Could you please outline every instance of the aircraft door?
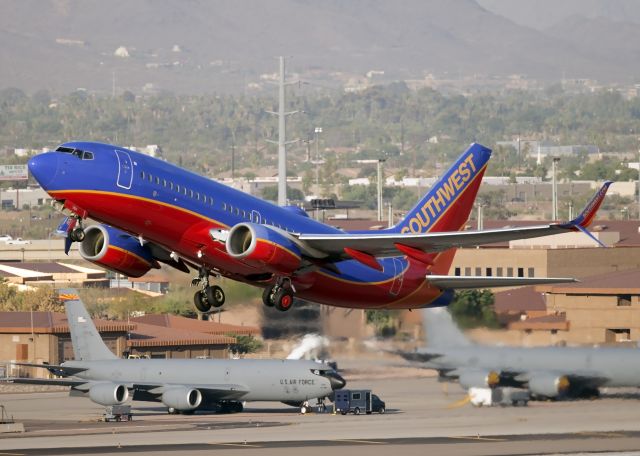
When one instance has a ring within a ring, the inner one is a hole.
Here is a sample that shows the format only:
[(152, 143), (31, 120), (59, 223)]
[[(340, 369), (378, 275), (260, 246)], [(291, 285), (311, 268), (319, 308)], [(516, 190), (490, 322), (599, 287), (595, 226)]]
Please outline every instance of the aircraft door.
[(257, 210), (252, 210), (250, 214), (250, 221), (257, 224), (261, 224), (262, 223), (261, 216), (260, 212), (256, 211)]
[(392, 258), (393, 270), (394, 277), (389, 290), (389, 293), (394, 296), (398, 295), (402, 287), (404, 275), (404, 264), (400, 257), (397, 257)]
[(120, 150), (115, 150), (116, 155), (118, 160), (118, 165), (117, 186), (126, 189), (130, 189), (131, 187), (133, 176), (133, 168), (132, 161), (130, 156), (127, 152)]

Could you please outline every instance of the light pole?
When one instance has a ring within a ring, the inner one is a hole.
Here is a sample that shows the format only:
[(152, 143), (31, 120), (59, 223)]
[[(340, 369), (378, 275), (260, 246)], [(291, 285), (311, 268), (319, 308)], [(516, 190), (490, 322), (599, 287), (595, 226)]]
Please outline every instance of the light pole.
[(552, 157), (552, 216), (552, 220), (554, 221), (558, 220), (557, 183), (557, 164), (560, 160), (560, 157)]
[(382, 199), (383, 193), (383, 184), (382, 179), (383, 181), (382, 170), (382, 164), (386, 161), (384, 158), (380, 158), (377, 162), (377, 210), (377, 220), (382, 222), (383, 218), (383, 203)]
[(322, 127), (315, 127), (315, 144), (316, 148), (315, 167), (316, 192), (319, 197), (319, 166), (321, 163), (319, 149), (319, 134), (323, 132)]
[(383, 188), (383, 181), (382, 164), (387, 160), (384, 158), (380, 158), (376, 159), (370, 159), (356, 160), (357, 163), (364, 164), (370, 164), (377, 163), (377, 220), (382, 222), (383, 218), (383, 204), (382, 200)]

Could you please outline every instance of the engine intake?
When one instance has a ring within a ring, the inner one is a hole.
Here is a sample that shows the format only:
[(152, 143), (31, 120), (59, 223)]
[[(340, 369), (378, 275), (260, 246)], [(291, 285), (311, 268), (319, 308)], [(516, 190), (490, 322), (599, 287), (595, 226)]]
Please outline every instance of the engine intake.
[(226, 250), (229, 255), (246, 263), (266, 268), (273, 272), (288, 274), (294, 272), (301, 264), (301, 252), (295, 242), (285, 233), (267, 226), (251, 223), (241, 223), (234, 226), (229, 232), (226, 242)]
[(568, 392), (570, 385), (569, 379), (565, 376), (551, 375), (535, 375), (529, 379), (528, 384), (529, 390), (536, 395), (550, 398), (554, 398), (562, 395)]
[(92, 401), (101, 405), (108, 406), (115, 405), (119, 405), (123, 403), (128, 399), (129, 395), (128, 389), (125, 385), (109, 383), (103, 383), (92, 386), (89, 390), (89, 396)]
[(122, 231), (105, 225), (93, 225), (85, 228), (85, 237), (79, 247), (79, 253), (84, 259), (113, 271), (118, 272), (130, 277), (139, 277), (145, 274), (152, 268), (158, 267), (147, 247), (141, 246), (137, 239)]
[(197, 389), (182, 387), (175, 387), (167, 390), (162, 394), (161, 401), (168, 407), (178, 410), (194, 410), (202, 403), (202, 393)]

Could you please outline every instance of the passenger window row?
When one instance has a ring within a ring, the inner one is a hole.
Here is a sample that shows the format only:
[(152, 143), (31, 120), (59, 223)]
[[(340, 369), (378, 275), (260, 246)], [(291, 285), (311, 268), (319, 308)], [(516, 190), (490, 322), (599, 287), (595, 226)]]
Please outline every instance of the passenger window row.
[[(147, 180), (149, 183), (157, 185), (176, 192), (205, 203), (214, 206), (214, 200), (212, 197), (205, 195), (181, 185), (153, 175), (144, 171), (140, 171), (140, 178), (143, 180)], [(222, 203), (222, 209), (230, 213), (243, 218), (249, 221), (254, 221), (251, 217), (251, 211), (247, 211), (223, 202)], [(266, 225), (271, 225), (287, 231), (291, 231), (286, 227), (273, 221), (269, 222), (267, 219), (262, 219), (262, 223)]]
[(163, 178), (158, 177), (144, 171), (140, 171), (140, 178), (143, 180), (148, 180), (148, 182), (165, 188), (171, 191), (175, 191), (177, 193), (181, 193), (184, 195), (210, 205), (214, 205), (214, 198), (192, 190), (180, 185)]

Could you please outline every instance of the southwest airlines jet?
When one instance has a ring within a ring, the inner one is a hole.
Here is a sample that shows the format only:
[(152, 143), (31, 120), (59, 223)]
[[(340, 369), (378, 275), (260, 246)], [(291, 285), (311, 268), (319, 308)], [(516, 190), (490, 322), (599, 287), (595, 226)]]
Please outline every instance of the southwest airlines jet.
[[(397, 309), (443, 306), (450, 303), (456, 288), (480, 288), (574, 281), (566, 278), (447, 276), (456, 248), (573, 231), (586, 231), (604, 198), (610, 182), (606, 182), (579, 216), (570, 222), (525, 227), (477, 231), (464, 230), (492, 150), (473, 143), (396, 226), (378, 231), (346, 232), (310, 218), (299, 207), (280, 207), (158, 159), (113, 145), (90, 142), (70, 142), (29, 159), (29, 170), (66, 216), (59, 229), (67, 236), (66, 249), (74, 242), (80, 242), (79, 251), (84, 259), (129, 276), (138, 277), (163, 263), (188, 273), (190, 268), (199, 271), (192, 284), (200, 287), (193, 298), (197, 309), (204, 312), (223, 304), (225, 296), (220, 286), (209, 284), (209, 278), (222, 276), (264, 288), (263, 303), (283, 311), (292, 307), (294, 295), (305, 300), (339, 307)], [(89, 218), (99, 223), (85, 226), (84, 221)]]

